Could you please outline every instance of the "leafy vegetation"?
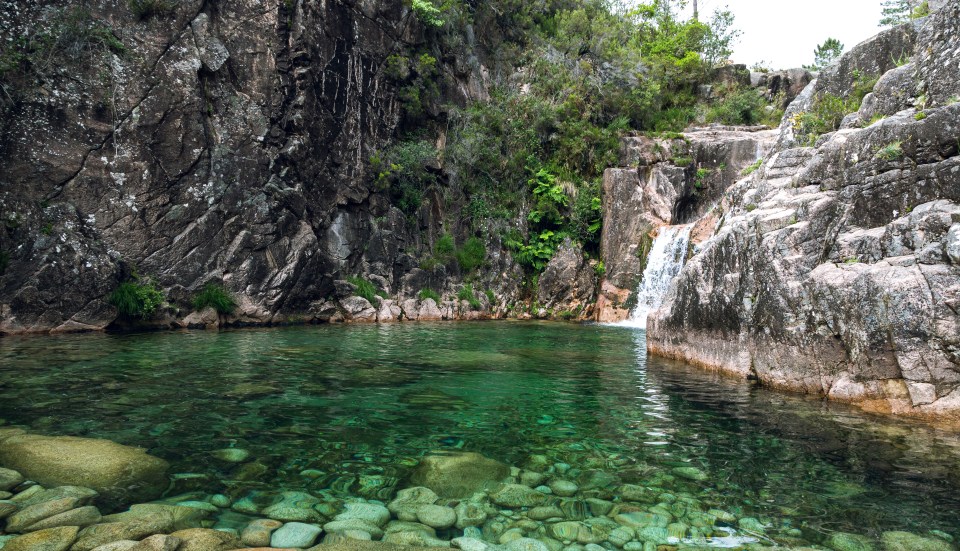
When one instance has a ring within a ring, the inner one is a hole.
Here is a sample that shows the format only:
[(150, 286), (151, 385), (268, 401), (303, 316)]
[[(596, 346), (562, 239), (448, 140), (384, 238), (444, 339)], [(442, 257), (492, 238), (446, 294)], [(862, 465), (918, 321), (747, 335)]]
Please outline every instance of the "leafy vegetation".
[(482, 308), (482, 304), (477, 298), (474, 292), (472, 285), (467, 284), (458, 292), (457, 297), (459, 301), (467, 301), (472, 309), (478, 310)]
[(895, 26), (929, 15), (930, 12), (928, 0), (885, 0), (882, 3), (882, 18), (880, 21), (880, 26)]
[(845, 46), (838, 40), (834, 38), (827, 38), (824, 43), (818, 45), (814, 51), (814, 63), (803, 67), (811, 71), (819, 71), (828, 66), (838, 59), (842, 54)]
[(444, 23), (441, 10), (428, 0), (411, 0), (411, 8), (418, 18), (426, 25), (436, 27), (442, 27)]
[(385, 298), (386, 293), (377, 289), (373, 283), (359, 276), (355, 276), (353, 277), (348, 277), (347, 281), (356, 287), (355, 291), (356, 295), (365, 299), (372, 304), (375, 304), (377, 296)]
[(419, 293), (419, 299), (422, 301), (429, 299), (433, 299), (438, 304), (442, 301), (438, 292), (428, 288), (423, 288)]
[(813, 146), (820, 135), (837, 130), (846, 115), (859, 109), (863, 99), (875, 87), (878, 77), (869, 77), (857, 72), (854, 76), (854, 82), (850, 94), (846, 97), (841, 97), (828, 93), (823, 94), (815, 99), (811, 110), (795, 115), (791, 121), (795, 134), (799, 142), (808, 146)]
[(228, 315), (233, 313), (237, 307), (237, 303), (234, 297), (221, 285), (212, 282), (204, 285), (199, 292), (196, 293), (192, 301), (193, 309), (199, 311), (211, 307), (220, 314)]
[(471, 237), (466, 240), (461, 248), (456, 251), (456, 259), (462, 270), (467, 273), (471, 272), (482, 265), (487, 256), (486, 246), (481, 238)]
[(434, 145), (426, 140), (413, 138), (401, 141), (381, 154), (374, 154), (370, 160), (372, 169), (376, 175), (375, 190), (388, 192), (393, 204), (411, 218), (415, 216), (422, 203), (425, 192), (437, 183), (437, 172), (429, 168), (435, 165), (439, 154)]
[(764, 159), (760, 158), (754, 163), (748, 166), (741, 171), (741, 176), (747, 176), (753, 173), (758, 170), (763, 163)]
[(876, 152), (875, 157), (880, 160), (891, 161), (897, 160), (903, 157), (902, 141), (896, 141), (882, 147)]
[(163, 292), (151, 279), (135, 276), (131, 281), (122, 282), (112, 293), (109, 298), (109, 303), (116, 307), (121, 317), (131, 319), (136, 318), (149, 320), (165, 300)]

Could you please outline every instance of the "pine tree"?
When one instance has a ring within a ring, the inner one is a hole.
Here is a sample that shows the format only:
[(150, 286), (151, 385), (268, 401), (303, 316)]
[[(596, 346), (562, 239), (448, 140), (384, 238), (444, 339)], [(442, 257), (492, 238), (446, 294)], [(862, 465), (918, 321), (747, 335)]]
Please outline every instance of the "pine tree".
[(895, 26), (929, 14), (929, 6), (927, 0), (885, 0), (882, 4), (882, 18), (880, 22), (880, 26)]
[(813, 71), (819, 71), (832, 63), (842, 55), (844, 45), (834, 38), (827, 38), (825, 42), (817, 46), (814, 52), (814, 62), (812, 65), (804, 66), (804, 68)]

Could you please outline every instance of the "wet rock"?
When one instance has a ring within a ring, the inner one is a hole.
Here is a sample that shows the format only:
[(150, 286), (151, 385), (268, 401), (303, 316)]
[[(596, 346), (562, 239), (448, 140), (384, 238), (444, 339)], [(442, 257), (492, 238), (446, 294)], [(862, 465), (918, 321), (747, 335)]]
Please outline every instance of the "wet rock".
[(361, 519), (353, 518), (344, 520), (334, 520), (323, 525), (323, 530), (329, 533), (342, 533), (350, 531), (361, 531), (370, 534), (373, 538), (378, 539), (384, 535), (383, 529), (372, 523)]
[(94, 549), (93, 551), (128, 551), (140, 543), (132, 540), (121, 540), (118, 541), (102, 545)]
[(59, 436), (52, 437), (26, 434), (8, 438), (0, 442), (0, 463), (12, 467), (31, 479), (43, 485), (75, 485), (91, 488), (99, 492), (105, 503), (113, 503), (146, 500), (159, 496), (167, 485), (166, 473), (168, 466), (166, 461), (146, 454), (144, 450), (118, 444), (105, 440)]
[(861, 535), (841, 532), (835, 532), (825, 541), (826, 546), (835, 551), (875, 551), (876, 547), (869, 538)]
[(383, 537), (383, 542), (402, 546), (439, 547), (449, 547), (448, 542), (440, 539), (435, 538), (421, 531), (402, 531), (400, 532), (394, 532), (387, 534)]
[(16, 502), (5, 500), (0, 500), (0, 519), (4, 519), (18, 509), (18, 505)]
[(451, 452), (425, 456), (412, 474), (410, 479), (413, 484), (429, 488), (443, 497), (467, 497), (505, 478), (510, 472), (509, 466), (474, 452)]
[(176, 551), (182, 548), (180, 539), (171, 535), (157, 534), (146, 538), (128, 548), (131, 551)]
[(453, 508), (437, 505), (423, 505), (416, 511), (417, 520), (421, 523), (436, 529), (444, 529), (454, 525), (457, 519), (456, 513)]
[(39, 503), (25, 507), (7, 518), (6, 527), (6, 531), (11, 532), (24, 532), (31, 525), (49, 517), (71, 510), (77, 505), (78, 500), (72, 496)]
[(100, 522), (102, 518), (99, 510), (93, 506), (84, 506), (55, 515), (46, 518), (28, 526), (24, 531), (32, 531), (64, 526), (70, 526), (85, 527)]
[(523, 537), (512, 541), (503, 546), (505, 551), (550, 551), (549, 547), (545, 544), (535, 539)]
[(527, 513), (528, 518), (535, 520), (542, 521), (553, 518), (561, 518), (565, 515), (557, 506), (541, 506), (530, 509)]
[(488, 517), (486, 510), (479, 504), (466, 501), (462, 501), (456, 506), (455, 511), (457, 520), (455, 526), (461, 530), (468, 527), (475, 526), (480, 526), (485, 522)]
[(271, 537), (271, 547), (280, 548), (303, 548), (310, 547), (315, 541), (322, 531), (320, 527), (309, 524), (294, 522), (290, 522), (285, 524), (274, 532)]
[(701, 470), (694, 467), (674, 467), (671, 472), (677, 476), (691, 480), (698, 481), (708, 480), (709, 476)]
[(379, 527), (383, 527), (391, 518), (390, 512), (385, 506), (371, 503), (351, 502), (344, 505), (345, 510), (334, 518), (334, 520), (346, 520), (357, 519), (365, 521)]
[(241, 541), (246, 545), (252, 547), (262, 547), (269, 546), (272, 533), (284, 524), (282, 522), (270, 519), (255, 519), (249, 523), (247, 527), (241, 532)]
[(540, 492), (532, 489), (526, 486), (515, 484), (502, 484), (497, 490), (490, 495), (490, 499), (496, 504), (501, 506), (510, 508), (527, 507), (532, 507), (543, 504), (547, 496)]
[(237, 448), (225, 448), (227, 449), (222, 449), (211, 452), (211, 456), (221, 461), (229, 463), (241, 463), (247, 461), (251, 455), (248, 450)]
[(22, 483), (24, 480), (23, 476), (18, 472), (13, 470), (0, 467), (0, 491), (7, 491)]
[(889, 531), (883, 533), (881, 536), (883, 551), (954, 551), (954, 547), (941, 539), (921, 536), (907, 532), (899, 531)]
[(306, 492), (289, 491), (280, 493), (282, 500), (263, 509), (260, 513), (270, 518), (285, 522), (299, 522), (303, 523), (318, 522), (323, 520), (322, 516), (313, 507), (322, 501)]
[(402, 521), (417, 521), (416, 514), (419, 507), (425, 504), (432, 504), (439, 499), (436, 493), (430, 489), (425, 487), (414, 487), (401, 490), (397, 493), (396, 498), (388, 504), (388, 510), (395, 515)]
[(218, 530), (198, 528), (176, 531), (171, 536), (183, 541), (177, 548), (176, 546), (177, 551), (227, 551), (241, 547), (241, 541), (236, 535)]
[(556, 480), (552, 480), (548, 485), (554, 495), (565, 497), (573, 496), (579, 491), (579, 487), (574, 483), (567, 480), (558, 479)]
[(67, 551), (77, 538), (78, 531), (78, 527), (59, 527), (50, 529), (42, 530), (19, 536), (6, 542), (2, 548), (6, 551)]
[(651, 526), (664, 528), (669, 524), (671, 519), (669, 515), (637, 511), (637, 512), (620, 513), (613, 518), (619, 524), (632, 528), (637, 529)]
[(596, 275), (581, 247), (566, 238), (547, 265), (539, 278), (538, 301), (546, 308), (562, 309), (567, 311), (582, 310), (592, 303), (597, 292)]

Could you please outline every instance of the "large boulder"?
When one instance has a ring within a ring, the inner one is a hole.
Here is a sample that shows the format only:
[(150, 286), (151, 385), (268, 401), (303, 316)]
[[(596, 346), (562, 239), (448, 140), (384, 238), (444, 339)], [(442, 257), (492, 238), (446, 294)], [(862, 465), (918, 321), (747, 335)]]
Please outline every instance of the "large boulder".
[(75, 485), (94, 489), (100, 493), (103, 504), (112, 505), (133, 501), (144, 501), (158, 497), (166, 487), (168, 463), (162, 459), (148, 455), (143, 449), (118, 444), (107, 440), (60, 436), (49, 436), (22, 434), (0, 441), (0, 465), (16, 470), (28, 478), (46, 486)]
[(411, 476), (411, 483), (429, 488), (441, 496), (454, 498), (467, 497), (487, 487), (493, 486), (511, 473), (507, 465), (474, 452), (444, 452), (424, 457)]
[(545, 269), (539, 280), (538, 297), (540, 304), (547, 308), (571, 311), (581, 311), (594, 300), (597, 290), (595, 271), (590, 265), (581, 248), (568, 238), (561, 245)]

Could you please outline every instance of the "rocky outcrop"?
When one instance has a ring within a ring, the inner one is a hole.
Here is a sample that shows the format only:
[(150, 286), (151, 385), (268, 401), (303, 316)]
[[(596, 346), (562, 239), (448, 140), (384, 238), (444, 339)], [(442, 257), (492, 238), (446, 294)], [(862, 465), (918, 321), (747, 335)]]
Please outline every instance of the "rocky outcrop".
[[(159, 283), (171, 305), (159, 324), (214, 325), (210, 319), (187, 319), (192, 294), (208, 282), (220, 283), (237, 297), (240, 307), (222, 323), (276, 323), (311, 320), (310, 311), (335, 295), (333, 281), (355, 273), (383, 279), (398, 295), (403, 277), (413, 271), (443, 225), (441, 196), (427, 196), (420, 211), (411, 217), (391, 205), (386, 191), (376, 189), (366, 171), (370, 156), (390, 143), (403, 119), (402, 82), (385, 70), (386, 59), (425, 47), (425, 28), (403, 2), (234, 2), (225, 7), (199, 1), (136, 3), (99, 1), (89, 2), (7, 2), (0, 24), (0, 40), (8, 44), (41, 28), (52, 34), (41, 59), (22, 62), (22, 71), (5, 71), (0, 153), (0, 333), (102, 329), (114, 321), (118, 313), (106, 300), (119, 281), (135, 272)], [(460, 52), (473, 62), (444, 68), (443, 91), (452, 102), (485, 95), (484, 67), (473, 50)], [(516, 278), (499, 276), (519, 269), (509, 258), (491, 253), (488, 260), (496, 270), (485, 284), (502, 296), (516, 292)], [(441, 280), (442, 289), (456, 284), (459, 273)]]
[(694, 128), (677, 138), (663, 139), (641, 136), (624, 138), (621, 149), (621, 167), (606, 169), (603, 180), (603, 201), (604, 223), (601, 239), (601, 256), (604, 260), (606, 277), (598, 300), (597, 315), (599, 321), (620, 321), (630, 313), (622, 306), (639, 282), (652, 241), (652, 232), (659, 226), (692, 222), (710, 213), (728, 186), (737, 180), (743, 170), (764, 156), (776, 140), (777, 132), (763, 127), (715, 127)]
[[(662, 308), (649, 316), (647, 345), (652, 353), (689, 360), (703, 366), (753, 378), (770, 386), (803, 391), (857, 404), (869, 410), (960, 420), (960, 269), (951, 253), (960, 222), (960, 150), (956, 138), (960, 123), (960, 78), (957, 30), (960, 6), (955, 0), (934, 16), (887, 32), (858, 46), (830, 68), (791, 105), (775, 152), (755, 174), (730, 187), (723, 199), (721, 226), (682, 270)], [(886, 71), (856, 115), (847, 117), (841, 130), (817, 137), (815, 147), (806, 147), (796, 136), (798, 118), (827, 93), (845, 98), (865, 71)], [(911, 62), (898, 67), (895, 61), (903, 50), (914, 55)]]
[(590, 318), (597, 291), (596, 261), (590, 262), (581, 249), (568, 238), (561, 245), (539, 278), (538, 301), (543, 308), (550, 310), (563, 309), (566, 318)]

